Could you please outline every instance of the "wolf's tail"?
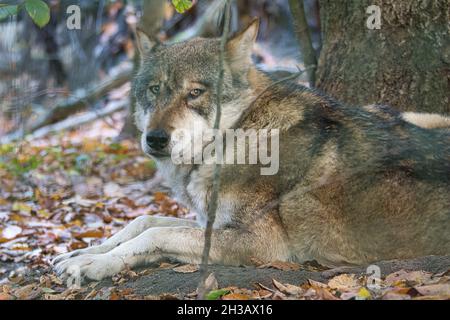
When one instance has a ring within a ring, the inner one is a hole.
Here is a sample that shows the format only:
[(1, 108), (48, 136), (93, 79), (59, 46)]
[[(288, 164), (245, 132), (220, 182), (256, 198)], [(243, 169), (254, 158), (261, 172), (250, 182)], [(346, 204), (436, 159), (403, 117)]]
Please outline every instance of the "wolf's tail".
[(444, 128), (450, 129), (450, 117), (443, 116), (438, 114), (409, 112), (405, 112), (401, 115), (403, 120), (408, 122), (419, 127), (426, 129), (446, 129)]

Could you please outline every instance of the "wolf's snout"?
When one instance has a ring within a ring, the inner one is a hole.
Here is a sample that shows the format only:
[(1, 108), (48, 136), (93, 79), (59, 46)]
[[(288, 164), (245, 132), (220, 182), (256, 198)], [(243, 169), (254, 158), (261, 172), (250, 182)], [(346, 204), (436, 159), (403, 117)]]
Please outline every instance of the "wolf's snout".
[(168, 144), (170, 140), (170, 138), (168, 134), (167, 134), (165, 130), (155, 130), (148, 133), (147, 132), (146, 141), (148, 146), (152, 149), (158, 151), (160, 151), (165, 148)]

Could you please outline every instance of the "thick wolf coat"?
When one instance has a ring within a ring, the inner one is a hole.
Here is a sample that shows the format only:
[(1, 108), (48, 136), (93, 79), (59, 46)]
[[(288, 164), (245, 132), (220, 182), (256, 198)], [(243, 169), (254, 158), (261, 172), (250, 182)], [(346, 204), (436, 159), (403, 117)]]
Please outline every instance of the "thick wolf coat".
[[(277, 175), (261, 176), (259, 165), (224, 165), (221, 176), (221, 188), (210, 257), (210, 263), (229, 265), (244, 265), (256, 260), (263, 262), (278, 260), (302, 262), (312, 259), (329, 266), (367, 263), (389, 259), (404, 259), (428, 255), (445, 255), (450, 253), (450, 133), (444, 128), (449, 126), (447, 118), (433, 115), (401, 114), (385, 106), (350, 107), (292, 81), (275, 83), (270, 76), (258, 70), (251, 62), (251, 50), (257, 34), (258, 23), (254, 22), (244, 31), (227, 42), (223, 92), (221, 98), (223, 113), (220, 128), (263, 129), (279, 129), (280, 165)], [(218, 39), (197, 39), (169, 46), (154, 44), (144, 33), (140, 32), (141, 67), (132, 86), (138, 103), (136, 122), (142, 133), (142, 145), (144, 152), (152, 156), (179, 200), (197, 213), (197, 221), (149, 216), (141, 216), (103, 244), (69, 253), (56, 258), (56, 271), (66, 275), (74, 268), (78, 268), (84, 277), (97, 280), (115, 274), (126, 267), (147, 264), (167, 257), (186, 263), (200, 263), (203, 246), (205, 222), (212, 182), (212, 165), (174, 165), (169, 154), (175, 143), (174, 130), (212, 129), (215, 117), (220, 44)]]

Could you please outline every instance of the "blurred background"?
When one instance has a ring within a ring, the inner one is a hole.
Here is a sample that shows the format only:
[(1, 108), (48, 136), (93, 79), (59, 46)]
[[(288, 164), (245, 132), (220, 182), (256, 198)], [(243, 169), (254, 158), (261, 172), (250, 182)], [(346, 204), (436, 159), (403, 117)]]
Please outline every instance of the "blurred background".
[[(52, 14), (49, 22), (43, 29), (37, 26), (24, 10), (0, 23), (0, 60), (0, 102), (0, 136), (15, 132), (30, 133), (44, 126), (66, 118), (70, 114), (88, 110), (100, 110), (110, 101), (126, 97), (129, 89), (129, 81), (135, 56), (134, 31), (137, 25), (163, 41), (181, 41), (196, 36), (219, 36), (224, 1), (204, 0), (194, 1), (192, 8), (183, 13), (178, 13), (170, 1), (131, 1), (119, 0), (79, 1), (53, 0), (48, 2)], [(246, 0), (233, 3), (232, 33), (249, 23), (253, 17), (261, 17), (261, 28), (254, 56), (255, 61), (263, 70), (295, 72), (302, 65), (301, 53), (293, 31), (292, 20), (287, 0)], [(317, 0), (307, 0), (305, 4), (309, 24), (312, 30), (314, 47), (319, 51), (321, 45), (318, 6)], [(75, 2), (81, 9), (81, 30), (68, 30), (66, 9)], [(114, 128), (124, 126), (124, 117), (113, 117), (110, 121)], [(59, 105), (80, 102), (76, 106), (50, 111)], [(121, 137), (130, 137), (134, 130), (128, 127)], [(15, 1), (3, 1), (6, 5)]]

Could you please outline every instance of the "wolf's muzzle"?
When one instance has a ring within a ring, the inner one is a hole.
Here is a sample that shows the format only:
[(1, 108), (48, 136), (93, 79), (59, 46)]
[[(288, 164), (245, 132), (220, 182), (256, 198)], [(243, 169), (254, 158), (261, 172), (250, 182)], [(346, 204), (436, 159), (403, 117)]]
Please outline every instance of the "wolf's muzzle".
[(170, 136), (167, 134), (165, 130), (154, 130), (149, 132), (148, 131), (146, 138), (146, 142), (149, 148), (156, 151), (160, 151), (164, 149), (168, 144), (170, 140)]

